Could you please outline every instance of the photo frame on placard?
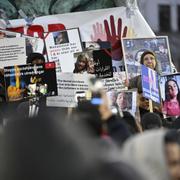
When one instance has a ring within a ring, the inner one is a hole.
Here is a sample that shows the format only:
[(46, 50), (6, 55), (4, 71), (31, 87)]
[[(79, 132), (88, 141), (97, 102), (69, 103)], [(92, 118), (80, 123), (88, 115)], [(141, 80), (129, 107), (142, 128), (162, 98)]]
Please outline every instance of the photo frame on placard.
[(69, 43), (69, 40), (67, 31), (58, 31), (53, 33), (54, 41), (55, 45), (67, 43)]
[(127, 74), (128, 72), (128, 77), (129, 79), (134, 77), (138, 75), (140, 75), (141, 68), (140, 63), (140, 58), (143, 52), (147, 50), (154, 52), (157, 58), (160, 71), (161, 74), (165, 74), (172, 73), (171, 63), (172, 63), (170, 51), (169, 46), (168, 37), (166, 36), (155, 36), (157, 37), (137, 38), (122, 38), (122, 43), (124, 58), (125, 66)]
[[(32, 53), (39, 53), (43, 54), (44, 48), (45, 48), (43, 39), (37, 37), (33, 37), (25, 35), (23, 35), (21, 36), (25, 38), (26, 48), (26, 56), (28, 56)], [(46, 55), (45, 58), (46, 59), (47, 59)]]
[(176, 74), (171, 74), (160, 76), (159, 83), (160, 90), (161, 94), (162, 104), (162, 111), (165, 116), (180, 116), (180, 73), (174, 73)]
[(109, 90), (111, 91), (107, 91), (107, 95), (110, 100), (110, 105), (112, 110), (113, 109), (116, 107), (118, 111), (126, 111), (130, 112), (135, 118), (135, 115), (137, 107), (137, 91), (135, 90), (125, 90), (119, 91)]
[(74, 73), (81, 74), (95, 74), (95, 63), (93, 57), (93, 50), (86, 50), (86, 51), (75, 53), (74, 54), (74, 67), (72, 72)]
[(112, 61), (111, 54), (111, 49), (97, 49), (95, 50), (87, 50), (82, 52), (76, 53), (74, 53), (74, 66), (73, 73), (84, 74), (84, 73), (89, 74), (94, 74), (99, 78), (108, 78), (113, 77)]
[(72, 29), (60, 30), (62, 31), (49, 32), (45, 32), (44, 35), (44, 39), (46, 47), (48, 59), (50, 62), (54, 61), (56, 62), (57, 72), (72, 72), (74, 67), (74, 59), (73, 54), (78, 52), (82, 52), (82, 48), (81, 39), (80, 35), (79, 28), (70, 28)]

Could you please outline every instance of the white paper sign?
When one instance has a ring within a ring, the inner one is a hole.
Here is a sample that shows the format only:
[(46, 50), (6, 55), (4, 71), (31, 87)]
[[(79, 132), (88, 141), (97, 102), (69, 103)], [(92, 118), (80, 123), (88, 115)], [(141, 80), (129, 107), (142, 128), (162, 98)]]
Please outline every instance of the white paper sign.
[(83, 74), (64, 73), (58, 73), (59, 78), (58, 79), (58, 94), (60, 95), (53, 97), (48, 97), (47, 100), (47, 106), (58, 107), (75, 107), (77, 104), (75, 97), (76, 97), (76, 93), (80, 91), (80, 92), (84, 91), (86, 93), (89, 88), (89, 78), (93, 76), (94, 77), (93, 75)]
[(7, 66), (19, 65), (26, 64), (26, 57), (25, 42), (25, 38), (19, 37), (17, 38), (8, 38), (0, 39), (0, 68)]
[(49, 61), (55, 61), (57, 65), (58, 70), (56, 71), (61, 72), (73, 72), (74, 66), (74, 58), (73, 54), (79, 52), (83, 51), (82, 50), (81, 42), (79, 33), (78, 28), (73, 28), (75, 29), (71, 29), (64, 31), (58, 31), (49, 33), (45, 33), (45, 40), (47, 51)]

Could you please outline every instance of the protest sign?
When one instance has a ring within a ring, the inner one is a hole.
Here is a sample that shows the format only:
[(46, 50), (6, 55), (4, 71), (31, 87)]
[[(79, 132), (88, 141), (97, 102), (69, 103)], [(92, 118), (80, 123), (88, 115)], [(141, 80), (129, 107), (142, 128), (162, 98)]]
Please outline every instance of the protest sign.
[[(121, 37), (146, 37), (155, 36), (153, 32), (141, 14), (138, 8), (133, 9), (133, 13), (130, 17), (128, 14), (129, 9), (125, 7), (117, 7), (115, 8), (104, 9), (89, 11), (79, 12), (63, 14), (59, 14), (40, 17), (35, 18), (32, 25), (26, 26), (27, 22), (24, 19), (10, 20), (11, 27), (10, 30), (22, 33), (30, 36), (37, 35), (41, 38), (44, 32), (49, 32), (62, 30), (72, 28), (78, 27), (79, 28), (82, 41), (95, 41), (99, 40), (104, 41), (109, 41), (112, 47), (112, 51), (113, 59), (112, 57), (113, 67), (114, 71), (124, 71), (123, 57), (121, 45)], [(0, 24), (2, 28), (6, 27), (5, 25), (3, 26), (4, 21), (2, 20)]]
[(94, 50), (93, 53), (94, 66), (95, 72), (96, 77), (101, 78), (108, 78), (113, 77), (112, 59), (111, 53), (111, 49), (102, 49), (98, 50)]
[(107, 96), (109, 97), (110, 101), (111, 110), (112, 109), (117, 108), (117, 110), (121, 113), (122, 111), (126, 111), (130, 112), (135, 118), (137, 106), (137, 91), (133, 90), (116, 91), (112, 90), (111, 91), (107, 91)]
[(165, 116), (179, 116), (180, 114), (180, 86), (179, 88), (180, 80), (180, 73), (175, 73), (177, 74), (171, 74), (165, 75), (160, 77), (159, 84), (161, 93), (162, 101), (163, 106), (162, 111)]
[(48, 96), (52, 96), (57, 95), (57, 85), (56, 80), (55, 63), (51, 62), (51, 63), (40, 64), (36, 65), (29, 64), (27, 65), (23, 65), (9, 66), (4, 68), (4, 75), (5, 81), (6, 93), (7, 101), (16, 101), (33, 97), (38, 96), (44, 96), (42, 95)]
[(74, 53), (74, 68), (73, 73), (77, 73), (82, 74), (86, 73), (87, 74), (96, 74), (94, 75), (98, 78), (105, 78), (112, 77), (113, 75), (112, 62), (111, 53), (111, 49), (107, 49), (93, 50), (95, 48), (91, 49), (89, 49), (79, 53)]
[(143, 52), (147, 50), (149, 50), (155, 53), (156, 57), (157, 57), (159, 73), (165, 74), (170, 73), (172, 72), (171, 65), (171, 57), (170, 53), (168, 40), (167, 36), (155, 36), (157, 37), (141, 38), (123, 38), (122, 42), (126, 68), (128, 73), (129, 78), (132, 78), (138, 75), (140, 75), (141, 69), (140, 58)]
[(6, 38), (0, 39), (0, 68), (3, 68), (4, 66), (8, 66), (24, 64), (26, 63), (26, 57), (25, 42), (25, 38), (21, 37), (17, 37), (19, 38)]
[(142, 79), (142, 83), (143, 97), (150, 99), (153, 101), (157, 103), (160, 103), (160, 94), (158, 84), (158, 76), (157, 72), (143, 65), (142, 66), (141, 75)]
[[(48, 97), (47, 100), (47, 106), (56, 107), (75, 107), (77, 104), (77, 102), (75, 98), (77, 94), (77, 92), (81, 92), (83, 91), (84, 93), (88, 91), (89, 87), (89, 79), (90, 75), (88, 74), (82, 74), (64, 73), (59, 73), (58, 86), (58, 96), (52, 97)], [(93, 74), (92, 76), (94, 77)]]
[(82, 48), (80, 36), (78, 28), (73, 28), (75, 29), (68, 29), (68, 30), (52, 32), (48, 33), (44, 33), (44, 38), (46, 46), (48, 58), (49, 61), (55, 61), (57, 66), (57, 72), (73, 72), (74, 64), (74, 59), (73, 54), (78, 52), (82, 52)]
[(121, 90), (127, 90), (127, 87), (125, 85), (125, 83), (124, 83), (127, 77), (126, 78), (126, 73), (124, 72), (115, 72), (114, 71), (113, 76), (114, 77), (110, 78), (101, 79), (102, 82), (105, 90), (107, 91), (114, 90), (120, 91)]

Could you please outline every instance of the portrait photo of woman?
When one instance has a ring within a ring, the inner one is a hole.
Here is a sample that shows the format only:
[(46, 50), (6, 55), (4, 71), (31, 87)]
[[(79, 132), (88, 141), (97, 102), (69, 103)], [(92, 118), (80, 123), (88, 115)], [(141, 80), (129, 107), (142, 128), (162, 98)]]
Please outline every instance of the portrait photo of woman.
[(163, 113), (168, 116), (179, 116), (180, 114), (180, 90), (178, 84), (176, 80), (172, 78), (168, 79), (165, 83), (165, 99), (163, 103)]
[(129, 92), (121, 91), (123, 92), (119, 92), (117, 96), (116, 102), (118, 107), (123, 111), (126, 111), (131, 110), (132, 106), (132, 94), (133, 93)]

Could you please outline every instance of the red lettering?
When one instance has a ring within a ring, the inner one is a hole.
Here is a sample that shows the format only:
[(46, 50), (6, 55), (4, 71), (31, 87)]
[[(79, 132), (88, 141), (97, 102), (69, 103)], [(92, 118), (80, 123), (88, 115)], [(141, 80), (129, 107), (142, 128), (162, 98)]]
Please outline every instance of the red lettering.
[[(39, 34), (38, 35), (38, 37), (43, 38), (43, 33), (45, 32), (43, 26), (39, 25), (32, 25), (28, 27), (27, 31), (27, 35), (32, 36), (34, 36), (35, 33)], [(66, 29), (64, 25), (62, 24), (48, 24), (48, 32), (59, 31)], [(20, 33), (25, 34), (24, 29), (24, 27), (17, 27), (15, 28), (7, 28), (7, 30)]]
[(66, 29), (64, 28), (66, 27), (62, 24), (48, 24), (48, 32), (58, 31)]
[(32, 36), (34, 36), (34, 33), (37, 32), (38, 33), (38, 37), (43, 38), (43, 34), (44, 30), (42, 26), (40, 25), (32, 25), (30, 26), (29, 26), (27, 31), (27, 35)]
[(7, 30), (15, 32), (24, 34), (24, 27), (18, 27), (14, 28), (7, 28)]

